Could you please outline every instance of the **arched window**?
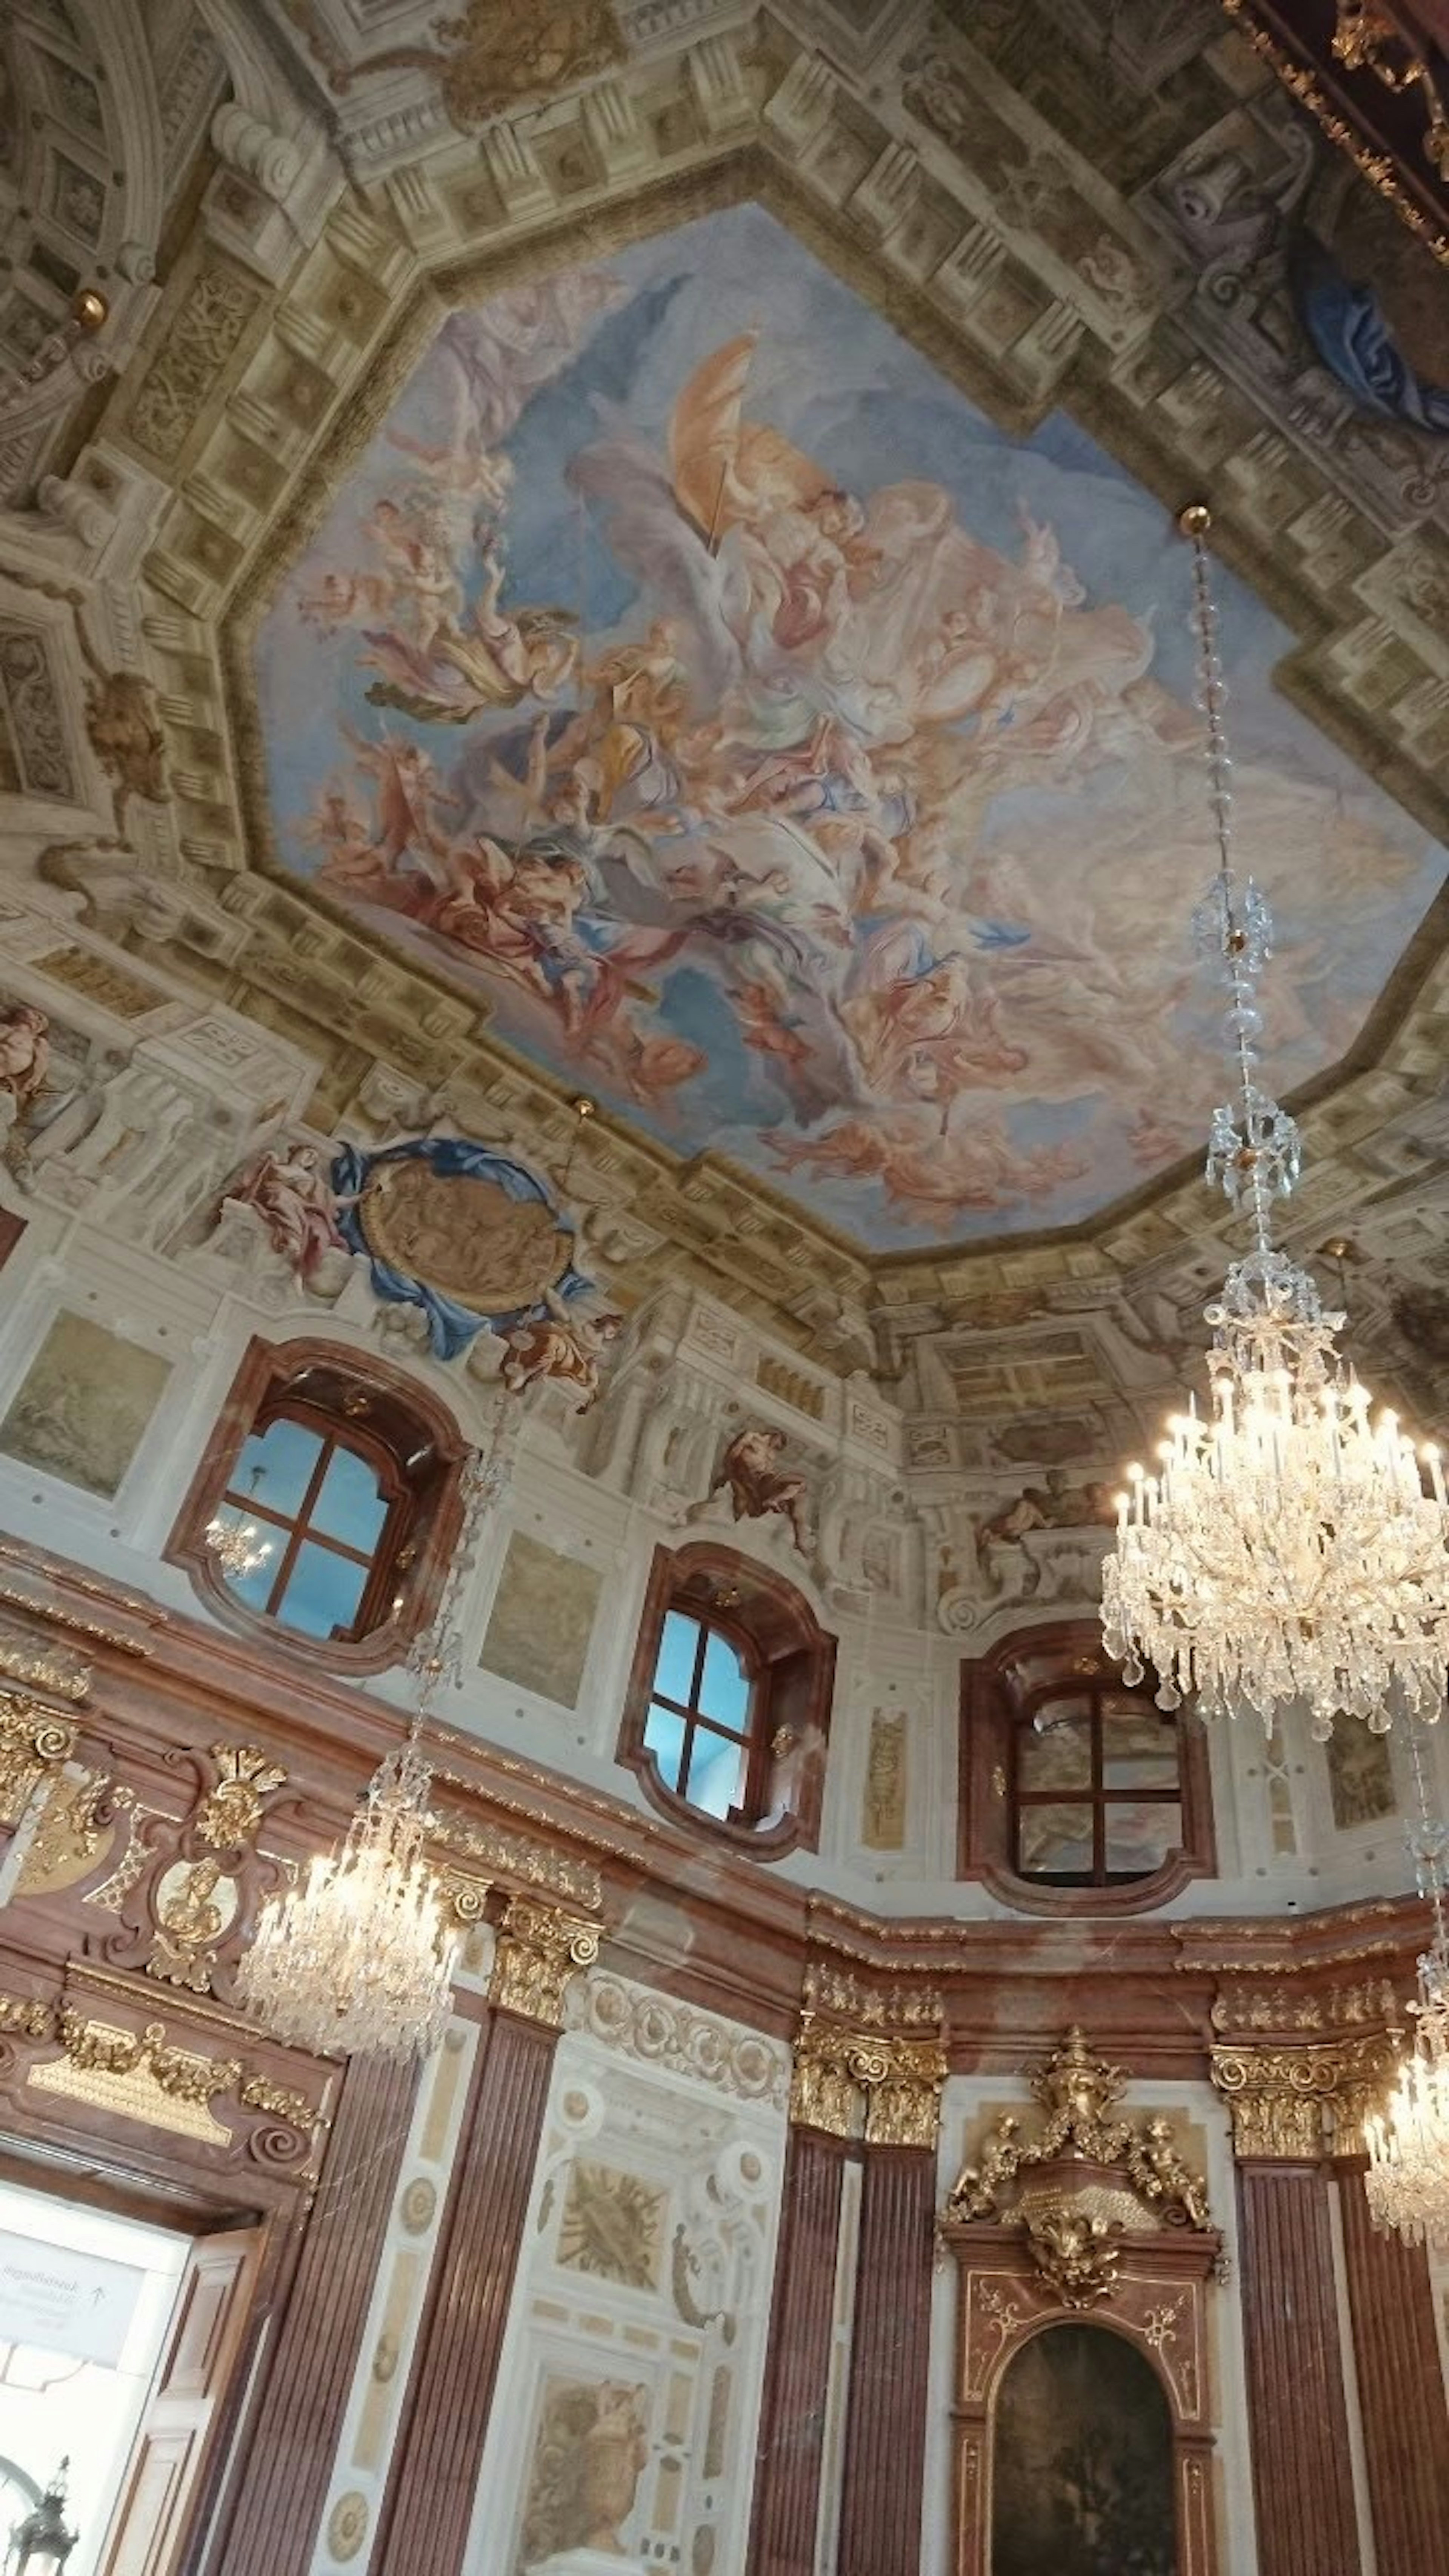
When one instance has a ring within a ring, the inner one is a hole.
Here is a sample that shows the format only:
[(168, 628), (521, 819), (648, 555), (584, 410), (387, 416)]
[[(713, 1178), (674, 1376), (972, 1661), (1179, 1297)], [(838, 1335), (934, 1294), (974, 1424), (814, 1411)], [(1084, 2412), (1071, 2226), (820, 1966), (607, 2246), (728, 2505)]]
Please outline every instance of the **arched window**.
[(223, 1577), (236, 1599), (305, 1636), (353, 1639), (380, 1624), (379, 1590), (394, 1578), (406, 1545), (399, 1532), (409, 1515), (410, 1494), (385, 1444), (368, 1435), (362, 1424), (338, 1423), (305, 1398), (283, 1396), (249, 1434), (239, 1452), (209, 1529), (252, 1538), (251, 1563), (219, 1556)]
[(429, 1392), (379, 1363), (328, 1343), (258, 1343), (250, 1347), (169, 1544), (168, 1555), (188, 1568), (199, 1591), (233, 1625), (262, 1620), (284, 1631), (297, 1648), (338, 1669), (375, 1670), (396, 1659), (430, 1613), (459, 1521), (458, 1473), (465, 1451), (456, 1427)]
[(961, 1875), (979, 1878), (1006, 1902), (1036, 1912), (1138, 1911), (1165, 1901), (1194, 1876), (1215, 1871), (1209, 1779), (1201, 1725), (1157, 1710), (1152, 1683), (1129, 1689), (1103, 1651), (1099, 1631), (1082, 1623), (1063, 1623), (1007, 1637), (987, 1658), (963, 1668)]
[(644, 1733), (644, 1747), (654, 1758), (662, 1784), (705, 1814), (724, 1820), (757, 1825), (764, 1815), (770, 1771), (769, 1750), (754, 1719), (760, 1695), (758, 1661), (748, 1638), (733, 1630), (724, 1617), (677, 1607), (665, 1612)]
[(1013, 1717), (1009, 1797), (1012, 1811), (1013, 1866), (1020, 1877), (1059, 1887), (1107, 1887), (1133, 1883), (1156, 1874), (1182, 1842), (1179, 1736), (1175, 1719), (1156, 1709), (1151, 1694), (1084, 1676), (1067, 1689), (1050, 1683)]
[(761, 1853), (816, 1847), (836, 1642), (820, 1629), (804, 1597), (785, 1580), (729, 1548), (692, 1545), (655, 1553), (621, 1730), (619, 1757), (638, 1772), (646, 1792), (662, 1811)]

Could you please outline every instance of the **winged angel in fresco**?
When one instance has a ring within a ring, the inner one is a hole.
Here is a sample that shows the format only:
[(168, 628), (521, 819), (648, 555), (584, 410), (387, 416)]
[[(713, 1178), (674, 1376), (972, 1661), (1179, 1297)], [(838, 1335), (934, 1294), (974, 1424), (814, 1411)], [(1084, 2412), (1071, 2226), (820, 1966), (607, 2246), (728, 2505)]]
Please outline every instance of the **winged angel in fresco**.
[[(606, 544), (631, 606), (610, 632), (586, 638), (574, 612), (514, 597), (507, 541), (513, 488), (490, 352), (460, 373), (451, 446), (396, 440), (415, 479), (371, 504), (368, 565), (307, 613), (353, 627), (377, 731), (350, 735), (354, 777), (329, 783), (300, 832), (320, 853), (319, 883), (348, 898), (389, 908), (488, 978), (509, 1023), (660, 1118), (710, 1069), (699, 1039), (701, 978), (758, 1126), (779, 1167), (877, 1187), (897, 1217), (944, 1234), (962, 1212), (1048, 1200), (1088, 1167), (1069, 1116), (1047, 1138), (1015, 1128), (1007, 1094), (1069, 1108), (1128, 1078), (1140, 1095), (1176, 1098), (1161, 965), (1088, 878), (1092, 777), (1111, 762), (1129, 774), (1144, 848), (1156, 845), (1193, 720), (1152, 676), (1151, 626), (1118, 604), (1090, 605), (1051, 528), (1020, 511), (1014, 556), (974, 537), (939, 484), (905, 479), (860, 497), (747, 406), (758, 346), (750, 332), (711, 352), (681, 388), (657, 446), (610, 413), (566, 467), (574, 502)], [(1070, 785), (1082, 797), (1080, 835), (1056, 882), (999, 843), (1004, 799)]]

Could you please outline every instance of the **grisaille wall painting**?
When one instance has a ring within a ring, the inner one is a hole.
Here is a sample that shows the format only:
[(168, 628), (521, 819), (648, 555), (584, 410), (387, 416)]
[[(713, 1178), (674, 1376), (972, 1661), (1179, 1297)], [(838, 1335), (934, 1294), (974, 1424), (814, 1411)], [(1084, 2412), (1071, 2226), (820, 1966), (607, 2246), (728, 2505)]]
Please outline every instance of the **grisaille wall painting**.
[(1067, 2324), (1053, 2327), (1029, 2341), (1010, 2363), (996, 2398), (992, 2448), (991, 2576), (1132, 2576), (1177, 2576), (1171, 2418), (1166, 2396), (1149, 2362), (1125, 2339), (1099, 2327)]
[[(1214, 1083), (1216, 1000), (1191, 958), (1186, 916), (1209, 871), (1181, 547), (1157, 502), (1062, 415), (1022, 442), (1004, 436), (761, 209), (745, 205), (450, 315), (267, 613), (255, 656), (279, 863), (485, 1000), (503, 1038), (681, 1153), (725, 1152), (868, 1247), (887, 1251), (1080, 1220), (1195, 1149)], [(1280, 920), (1272, 1025), (1275, 1083), (1286, 1089), (1340, 1057), (1445, 876), (1446, 855), (1269, 686), (1290, 633), (1226, 575), (1221, 585), (1244, 839)]]
[(118, 1491), (156, 1409), (170, 1373), (169, 1362), (78, 1314), (63, 1312), (54, 1319), (0, 1423), (0, 1448), (12, 1457), (56, 1475), (94, 1495), (110, 1500)]
[(522, 1530), (511, 1531), (479, 1661), (484, 1669), (571, 1709), (577, 1705), (602, 1585), (602, 1572), (543, 1544)]

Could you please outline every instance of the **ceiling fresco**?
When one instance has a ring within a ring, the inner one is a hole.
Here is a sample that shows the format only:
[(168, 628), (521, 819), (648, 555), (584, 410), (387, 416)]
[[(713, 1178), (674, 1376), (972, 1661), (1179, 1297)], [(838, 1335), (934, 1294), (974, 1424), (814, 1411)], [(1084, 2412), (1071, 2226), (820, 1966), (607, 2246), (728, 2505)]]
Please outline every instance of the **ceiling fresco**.
[[(255, 661), (278, 861), (350, 913), (484, 999), (503, 1039), (683, 1157), (722, 1152), (868, 1250), (888, 1253), (1083, 1221), (1194, 1148), (1213, 1087), (1213, 992), (1194, 972), (1186, 919), (1210, 868), (1181, 549), (1157, 502), (1060, 413), (1021, 442), (1004, 435), (761, 208), (743, 205), (449, 317), (259, 627)], [(1296, 1085), (1343, 1055), (1443, 879), (1446, 855), (1272, 688), (1271, 673), (1294, 639), (1240, 584), (1221, 579), (1243, 837), (1280, 923), (1270, 1037), (1275, 1080)]]

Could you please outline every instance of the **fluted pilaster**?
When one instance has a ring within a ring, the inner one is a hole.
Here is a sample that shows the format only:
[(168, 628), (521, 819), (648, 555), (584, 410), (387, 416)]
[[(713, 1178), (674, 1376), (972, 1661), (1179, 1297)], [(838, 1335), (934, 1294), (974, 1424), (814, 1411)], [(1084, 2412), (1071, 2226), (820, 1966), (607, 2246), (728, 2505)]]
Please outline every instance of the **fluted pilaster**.
[(558, 2035), (553, 2027), (495, 2012), (475, 2067), (459, 2151), (388, 2490), (372, 2576), (460, 2576)]
[(792, 2131), (784, 2182), (781, 2225), (758, 2448), (759, 2459), (748, 2563), (749, 2576), (813, 2576), (830, 2369), (844, 2163), (849, 2151), (842, 2140), (798, 2127)]
[(1432, 2288), (1425, 2252), (1373, 2229), (1360, 2166), (1342, 2171), (1341, 2198), (1345, 2260), (1358, 2383), (1365, 2466), (1379, 2576), (1420, 2576), (1428, 2568), (1449, 2568), (1449, 2417), (1435, 2325)]
[(930, 2312), (934, 2256), (935, 2153), (931, 2148), (865, 2147), (856, 2301), (852, 2349), (838, 2576), (918, 2576), (927, 2415)]
[(1321, 2167), (1286, 2163), (1240, 2165), (1242, 2296), (1260, 2576), (1359, 2576), (1361, 2564), (1351, 2464), (1330, 2209), (1331, 2179)]
[(310, 2565), (406, 2139), (415, 2069), (353, 2059), (342, 2082), (326, 2160), (245, 2447), (245, 2458), (258, 2473), (243, 2478), (233, 2514), (219, 2522), (206, 2563), (215, 2576), (301, 2576)]

